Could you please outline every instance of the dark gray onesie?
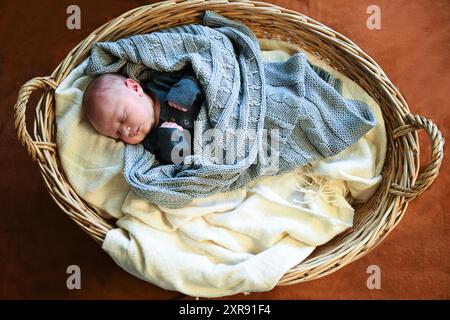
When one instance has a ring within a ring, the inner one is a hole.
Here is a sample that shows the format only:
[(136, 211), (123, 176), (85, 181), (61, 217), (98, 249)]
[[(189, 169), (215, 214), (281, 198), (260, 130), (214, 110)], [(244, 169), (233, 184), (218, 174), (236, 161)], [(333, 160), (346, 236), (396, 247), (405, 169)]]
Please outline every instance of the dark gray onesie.
[[(197, 117), (204, 99), (203, 91), (191, 67), (189, 66), (178, 71), (172, 72), (165, 72), (155, 71), (152, 75), (150, 80), (142, 84), (144, 91), (151, 92), (156, 96), (160, 103), (160, 116), (158, 125), (146, 136), (142, 143), (145, 149), (153, 153), (160, 162), (164, 164), (174, 163), (171, 155), (175, 148), (179, 151), (177, 159), (182, 159), (191, 154), (194, 123)], [(174, 122), (183, 128), (183, 131), (176, 128), (164, 128), (160, 127), (163, 122)], [(179, 110), (168, 105), (169, 100), (187, 109), (187, 111)]]

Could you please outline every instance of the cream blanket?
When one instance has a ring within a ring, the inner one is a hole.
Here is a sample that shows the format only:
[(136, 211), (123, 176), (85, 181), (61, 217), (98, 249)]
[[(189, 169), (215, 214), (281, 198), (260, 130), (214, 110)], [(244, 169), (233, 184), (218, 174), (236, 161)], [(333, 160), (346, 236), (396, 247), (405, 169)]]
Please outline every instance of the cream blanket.
[[(192, 296), (217, 297), (243, 292), (267, 291), (273, 288), (288, 270), (304, 260), (316, 247), (325, 243), (352, 225), (354, 211), (349, 201), (365, 201), (372, 195), (379, 184), (386, 151), (386, 138), (383, 119), (379, 106), (357, 85), (310, 54), (307, 59), (343, 80), (343, 97), (364, 101), (370, 106), (377, 119), (377, 125), (354, 145), (335, 156), (277, 176), (261, 177), (242, 189), (197, 199), (188, 207), (181, 209), (159, 208), (136, 195), (125, 182), (122, 175), (124, 144), (97, 134), (93, 128), (81, 118), (81, 103), (84, 90), (92, 79), (84, 74), (86, 62), (74, 69), (55, 91), (58, 150), (63, 168), (72, 186), (83, 199), (118, 219), (116, 228), (107, 234), (103, 247), (119, 266), (136, 276), (168, 290), (176, 290)], [(260, 39), (264, 61), (283, 61), (300, 49), (285, 42)]]

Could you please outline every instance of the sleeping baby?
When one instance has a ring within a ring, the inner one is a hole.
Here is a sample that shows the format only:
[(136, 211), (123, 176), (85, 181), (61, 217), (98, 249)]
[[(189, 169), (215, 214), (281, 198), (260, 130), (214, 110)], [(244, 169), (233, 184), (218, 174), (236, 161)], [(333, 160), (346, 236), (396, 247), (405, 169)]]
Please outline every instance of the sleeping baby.
[(104, 74), (93, 80), (86, 90), (83, 99), (83, 111), (86, 118), (100, 134), (131, 144), (142, 143), (145, 149), (153, 153), (161, 164), (181, 163), (185, 157), (191, 154), (192, 146), (193, 127), (204, 99), (203, 91), (190, 65), (178, 71), (170, 72), (154, 71), (150, 80), (140, 84), (132, 79), (123, 76), (119, 74)]

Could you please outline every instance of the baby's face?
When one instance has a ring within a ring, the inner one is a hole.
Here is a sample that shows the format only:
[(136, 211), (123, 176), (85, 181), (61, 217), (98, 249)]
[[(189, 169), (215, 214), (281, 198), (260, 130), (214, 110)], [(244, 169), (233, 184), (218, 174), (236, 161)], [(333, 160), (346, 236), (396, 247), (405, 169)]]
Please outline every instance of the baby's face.
[(125, 79), (123, 85), (118, 85), (117, 90), (113, 90), (113, 93), (103, 94), (99, 91), (95, 96), (97, 106), (96, 110), (90, 118), (92, 124), (98, 132), (114, 139), (119, 139), (129, 144), (135, 144), (139, 143), (143, 140), (153, 127), (157, 125), (159, 116), (159, 106), (158, 101), (143, 91), (139, 84), (131, 79)]

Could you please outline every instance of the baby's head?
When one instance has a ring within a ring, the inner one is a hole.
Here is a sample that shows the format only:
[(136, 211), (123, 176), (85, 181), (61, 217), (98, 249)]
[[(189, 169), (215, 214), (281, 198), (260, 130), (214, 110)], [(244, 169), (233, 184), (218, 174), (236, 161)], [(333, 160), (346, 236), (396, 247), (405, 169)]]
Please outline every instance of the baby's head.
[(93, 80), (86, 90), (83, 99), (83, 110), (87, 119), (98, 132), (103, 135), (108, 136), (114, 139), (119, 139), (129, 144), (135, 144), (139, 143), (143, 140), (153, 127), (157, 126), (159, 115), (159, 101), (152, 96), (145, 93), (140, 85), (135, 81), (118, 74), (106, 74), (100, 76)]

